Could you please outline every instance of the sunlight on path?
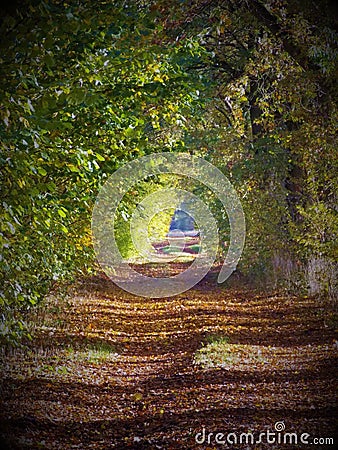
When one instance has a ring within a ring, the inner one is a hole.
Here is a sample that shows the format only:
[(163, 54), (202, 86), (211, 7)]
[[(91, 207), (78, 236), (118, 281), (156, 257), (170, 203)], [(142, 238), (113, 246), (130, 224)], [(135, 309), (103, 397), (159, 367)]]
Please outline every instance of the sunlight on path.
[(333, 332), (314, 300), (279, 296), (269, 296), (252, 292), (200, 287), (173, 298), (153, 299), (134, 297), (118, 289), (103, 277), (81, 281), (73, 288), (67, 303), (55, 305), (42, 317), (36, 319), (37, 338), (28, 349), (19, 349), (7, 355), (2, 371), (3, 393), (6, 403), (1, 415), (3, 426), (16, 430), (15, 440), (24, 449), (39, 443), (40, 448), (60, 449), (87, 448), (105, 449), (110, 448), (161, 448), (165, 449), (202, 448), (194, 442), (194, 436), (205, 425), (212, 430), (231, 431), (263, 430), (284, 419), (288, 429), (320, 435), (333, 435), (334, 387), (336, 382), (333, 370), (337, 348)]

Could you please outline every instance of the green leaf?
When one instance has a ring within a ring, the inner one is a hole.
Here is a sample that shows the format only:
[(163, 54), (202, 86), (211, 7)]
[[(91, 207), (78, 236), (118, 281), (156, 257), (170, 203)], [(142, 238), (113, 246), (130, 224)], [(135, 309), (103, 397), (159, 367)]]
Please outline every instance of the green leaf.
[(95, 153), (95, 155), (99, 161), (105, 161), (105, 158), (101, 155), (99, 153)]
[(42, 167), (38, 167), (38, 168), (37, 170), (40, 175), (45, 176), (47, 175), (47, 171)]
[(58, 212), (59, 216), (63, 218), (66, 218), (66, 214), (64, 210), (63, 209), (59, 209)]
[(72, 164), (68, 164), (69, 169), (73, 172), (79, 172), (79, 168), (76, 166)]

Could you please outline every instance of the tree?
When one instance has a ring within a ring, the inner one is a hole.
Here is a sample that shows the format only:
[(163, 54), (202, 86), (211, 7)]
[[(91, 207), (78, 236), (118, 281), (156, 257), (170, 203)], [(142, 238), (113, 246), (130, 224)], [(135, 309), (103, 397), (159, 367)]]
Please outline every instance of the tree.
[[(335, 289), (337, 251), (335, 247), (337, 203), (337, 158), (335, 149), (336, 97), (337, 24), (334, 3), (324, 0), (320, 2), (290, 1), (263, 2), (259, 0), (216, 2), (198, 0), (194, 2), (175, 2), (170, 13), (164, 2), (157, 2), (165, 17), (164, 22), (172, 39), (198, 35), (210, 58), (194, 68), (214, 79), (215, 87), (208, 115), (208, 122), (201, 145), (207, 157), (228, 173), (242, 195), (248, 224), (248, 240), (243, 264), (250, 272), (256, 266), (258, 275), (265, 271), (269, 278), (278, 282), (284, 278), (289, 286), (297, 289), (312, 278), (312, 292), (327, 288), (333, 296)], [(312, 274), (314, 261), (319, 260), (324, 281)]]
[[(0, 233), (2, 250), (1, 269), (1, 301), (4, 321), (8, 324), (13, 311), (17, 314), (38, 301), (48, 290), (53, 282), (82, 269), (90, 269), (94, 259), (89, 234), (92, 204), (100, 186), (109, 175), (127, 160), (147, 153), (165, 149), (170, 151), (183, 146), (182, 134), (185, 117), (200, 107), (195, 91), (201, 84), (198, 78), (187, 74), (185, 66), (199, 58), (203, 51), (192, 39), (164, 48), (155, 41), (160, 28), (155, 26), (147, 8), (141, 8), (137, 4), (120, 2), (61, 2), (52, 1), (27, 3), (25, 7), (7, 14), (1, 25), (2, 44), (1, 77), (6, 82), (1, 85), (1, 162), (2, 216)], [(11, 333), (10, 327), (4, 324), (4, 333)]]

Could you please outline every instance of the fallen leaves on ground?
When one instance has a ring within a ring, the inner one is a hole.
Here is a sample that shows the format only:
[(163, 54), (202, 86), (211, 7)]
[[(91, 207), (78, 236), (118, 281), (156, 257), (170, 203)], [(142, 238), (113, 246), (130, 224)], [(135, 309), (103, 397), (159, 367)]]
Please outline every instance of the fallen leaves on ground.
[[(335, 430), (335, 407), (337, 342), (333, 327), (326, 322), (326, 307), (317, 299), (265, 294), (246, 289), (222, 288), (205, 281), (189, 291), (172, 298), (153, 299), (136, 297), (121, 290), (103, 276), (80, 280), (71, 291), (67, 302), (53, 307), (52, 300), (42, 317), (36, 317), (36, 337), (29, 347), (10, 351), (4, 355), (1, 373), (1, 427), (10, 449), (166, 449), (231, 448), (230, 443), (217, 445), (213, 439), (200, 445), (195, 439), (196, 433), (239, 433), (274, 431), (274, 423), (283, 421), (286, 432), (307, 433), (314, 437), (333, 437)], [(226, 336), (226, 345), (208, 347), (208, 336)], [(263, 443), (256, 446), (237, 444), (236, 448), (283, 448), (279, 445)], [(300, 445), (292, 448), (308, 448)]]

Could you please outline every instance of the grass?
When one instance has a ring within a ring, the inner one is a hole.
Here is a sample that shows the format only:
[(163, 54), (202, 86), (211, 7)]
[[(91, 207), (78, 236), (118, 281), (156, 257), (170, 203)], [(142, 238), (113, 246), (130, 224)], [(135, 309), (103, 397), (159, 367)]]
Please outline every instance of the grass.
[(240, 368), (251, 366), (266, 364), (265, 358), (262, 356), (260, 348), (258, 346), (254, 346), (241, 344), (233, 344), (228, 336), (216, 334), (211, 334), (202, 342), (202, 346), (195, 354), (193, 363), (206, 369), (219, 367), (226, 368), (236, 365)]
[(45, 347), (40, 346), (36, 347), (14, 347), (7, 351), (5, 362), (6, 367), (2, 368), (15, 379), (23, 379), (39, 377), (51, 379), (57, 378), (60, 379), (77, 377), (81, 379), (92, 376), (92, 371), (98, 369), (102, 363), (113, 363), (120, 357), (114, 345), (108, 342), (102, 341), (94, 342), (79, 346), (77, 343), (69, 345), (63, 349), (58, 346), (49, 345)]
[(223, 345), (231, 343), (230, 342), (230, 337), (226, 336), (227, 335), (213, 334), (209, 334), (208, 336), (207, 334), (206, 340), (207, 344), (223, 344)]
[(73, 357), (78, 361), (87, 361), (91, 363), (99, 363), (108, 360), (115, 360), (118, 355), (116, 348), (111, 344), (106, 342), (100, 341), (90, 345), (81, 351), (73, 351)]
[(162, 248), (162, 252), (165, 253), (169, 254), (176, 253), (188, 253), (190, 252), (186, 250), (190, 250), (191, 253), (198, 253), (200, 248), (200, 245), (196, 244), (196, 245), (187, 246), (184, 248), (185, 252), (182, 251), (181, 247), (175, 246), (166, 246)]
[(202, 343), (202, 348), (197, 351), (194, 358), (194, 364), (200, 365), (204, 368), (223, 367), (231, 365), (237, 357), (233, 353), (233, 349), (230, 343), (230, 340), (228, 336), (219, 335), (215, 334), (212, 334), (206, 337), (206, 343)]

